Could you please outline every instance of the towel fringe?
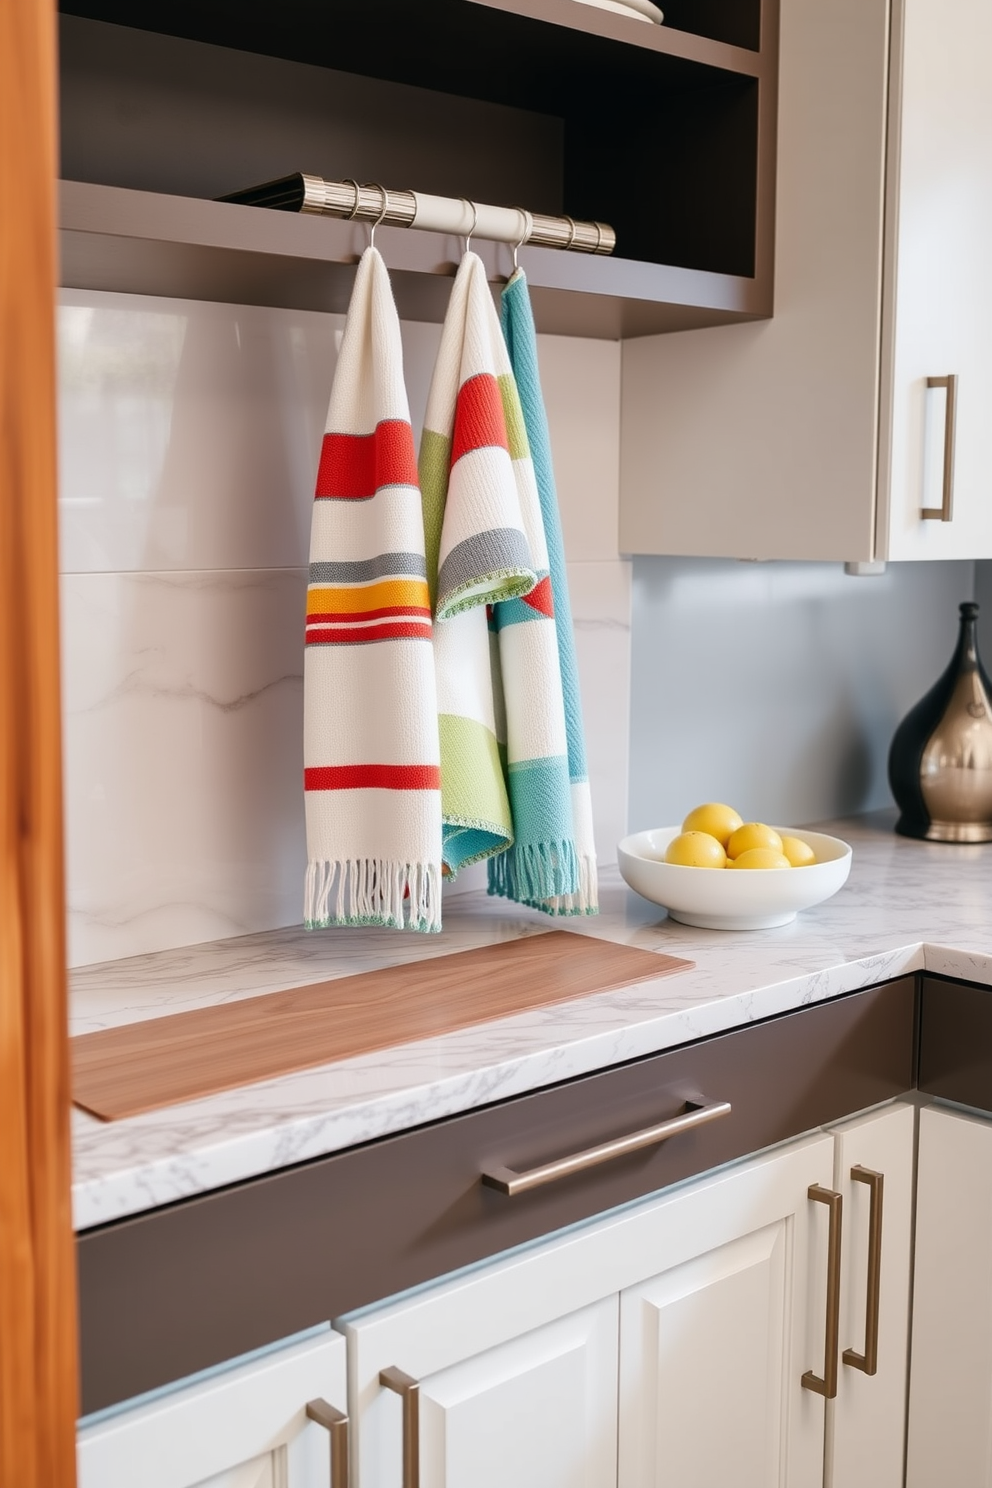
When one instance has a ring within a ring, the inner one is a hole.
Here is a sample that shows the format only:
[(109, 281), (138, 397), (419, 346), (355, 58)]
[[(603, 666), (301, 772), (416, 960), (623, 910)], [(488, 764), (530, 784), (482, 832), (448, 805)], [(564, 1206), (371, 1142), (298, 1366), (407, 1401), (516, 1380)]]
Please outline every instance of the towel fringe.
[(579, 875), (578, 888), (574, 893), (562, 895), (538, 907), (550, 914), (561, 916), (588, 915), (595, 915), (599, 914), (597, 861), (594, 855), (585, 854), (579, 856)]
[[(595, 911), (586, 909), (591, 889), (595, 882), (595, 859), (580, 859), (571, 839), (547, 843), (516, 843), (488, 863), (488, 894), (504, 897), (551, 914), (569, 914)], [(576, 907), (571, 907), (570, 901), (576, 901)]]
[(340, 861), (318, 860), (308, 863), (305, 888), (304, 924), (308, 930), (333, 926), (380, 926), (434, 933), (441, 930), (441, 867), (434, 863), (406, 864), (374, 859)]

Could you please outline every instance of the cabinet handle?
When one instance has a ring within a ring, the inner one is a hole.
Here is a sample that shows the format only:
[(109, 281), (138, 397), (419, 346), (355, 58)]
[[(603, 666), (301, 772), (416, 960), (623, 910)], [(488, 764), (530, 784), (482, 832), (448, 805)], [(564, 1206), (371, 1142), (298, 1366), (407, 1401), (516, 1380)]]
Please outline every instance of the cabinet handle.
[(326, 1429), (330, 1435), (331, 1488), (348, 1488), (349, 1464), (349, 1417), (321, 1397), (308, 1402), (306, 1406), (307, 1417)]
[(671, 1137), (729, 1114), (732, 1108), (729, 1102), (707, 1102), (700, 1099), (685, 1100), (685, 1109), (681, 1114), (655, 1125), (523, 1172), (518, 1172), (505, 1167), (497, 1167), (482, 1173), (481, 1180), (483, 1184), (511, 1197), (665, 1140)]
[(951, 523), (953, 516), (953, 489), (956, 430), (956, 399), (958, 378), (955, 373), (947, 376), (927, 377), (927, 389), (946, 388), (942, 489), (942, 505), (938, 508), (923, 507), (921, 514), (922, 520), (937, 520)]
[(840, 1193), (815, 1184), (808, 1188), (809, 1200), (827, 1205), (829, 1212), (826, 1307), (825, 1312), (825, 1352), (823, 1377), (819, 1377), (811, 1370), (806, 1371), (801, 1378), (802, 1387), (823, 1395), (827, 1399), (835, 1399), (837, 1392), (839, 1333), (840, 1272), (843, 1198)]
[(881, 1173), (858, 1165), (851, 1168), (851, 1179), (866, 1184), (870, 1191), (869, 1240), (866, 1297), (865, 1349), (863, 1355), (850, 1348), (844, 1350), (842, 1357), (844, 1363), (871, 1376), (877, 1372), (878, 1333), (879, 1328), (880, 1282), (884, 1175)]
[(402, 1455), (402, 1488), (419, 1488), (420, 1479), (419, 1466), (419, 1382), (394, 1365), (380, 1371), (379, 1380), (380, 1385), (398, 1394), (402, 1402)]

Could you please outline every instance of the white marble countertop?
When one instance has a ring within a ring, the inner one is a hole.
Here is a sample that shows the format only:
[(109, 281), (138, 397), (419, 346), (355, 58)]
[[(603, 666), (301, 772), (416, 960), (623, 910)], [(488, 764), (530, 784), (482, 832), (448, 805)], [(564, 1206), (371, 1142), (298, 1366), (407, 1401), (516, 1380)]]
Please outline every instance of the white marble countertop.
[(74, 1223), (81, 1230), (305, 1160), (924, 968), (992, 984), (992, 846), (954, 846), (906, 841), (894, 835), (888, 812), (824, 826), (855, 846), (851, 878), (836, 897), (781, 929), (744, 933), (705, 931), (682, 926), (626, 889), (615, 872), (605, 875), (599, 919), (555, 921), (480, 894), (457, 895), (445, 908), (445, 931), (434, 937), (362, 929), (309, 933), (293, 928), (80, 968), (71, 974), (71, 1032), (80, 1033), (562, 927), (689, 958), (697, 964), (691, 971), (357, 1058), (110, 1124), (73, 1109)]

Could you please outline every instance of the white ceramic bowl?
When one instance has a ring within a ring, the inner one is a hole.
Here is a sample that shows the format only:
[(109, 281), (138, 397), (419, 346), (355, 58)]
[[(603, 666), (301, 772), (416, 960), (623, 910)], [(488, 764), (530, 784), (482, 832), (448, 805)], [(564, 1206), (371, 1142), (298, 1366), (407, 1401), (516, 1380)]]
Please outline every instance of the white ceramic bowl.
[(692, 926), (728, 930), (746, 930), (778, 927), (791, 922), (799, 911), (823, 902), (843, 887), (850, 870), (853, 849), (845, 842), (830, 835), (792, 828), (776, 829), (807, 842), (818, 859), (812, 866), (787, 870), (740, 870), (684, 867), (660, 861), (670, 841), (682, 831), (678, 825), (636, 833), (624, 838), (618, 846), (619, 869), (627, 884), (642, 896), (666, 908), (673, 919)]

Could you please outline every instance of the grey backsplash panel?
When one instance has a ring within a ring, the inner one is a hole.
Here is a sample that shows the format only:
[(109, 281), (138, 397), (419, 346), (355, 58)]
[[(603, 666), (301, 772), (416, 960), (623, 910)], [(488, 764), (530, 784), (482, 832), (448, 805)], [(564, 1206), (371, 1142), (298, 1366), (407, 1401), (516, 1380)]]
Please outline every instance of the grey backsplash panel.
[(747, 818), (795, 824), (891, 805), (886, 772), (889, 743), (898, 721), (946, 667), (956, 640), (958, 602), (987, 595), (985, 659), (992, 659), (992, 564), (952, 563), (889, 564), (881, 576), (854, 579), (837, 564), (760, 563), (674, 558), (634, 559), (629, 830), (677, 822), (694, 805), (707, 800), (729, 801)]
[(992, 561), (982, 561), (975, 564), (975, 584), (974, 597), (980, 605), (979, 626), (979, 650), (986, 669), (992, 676)]

